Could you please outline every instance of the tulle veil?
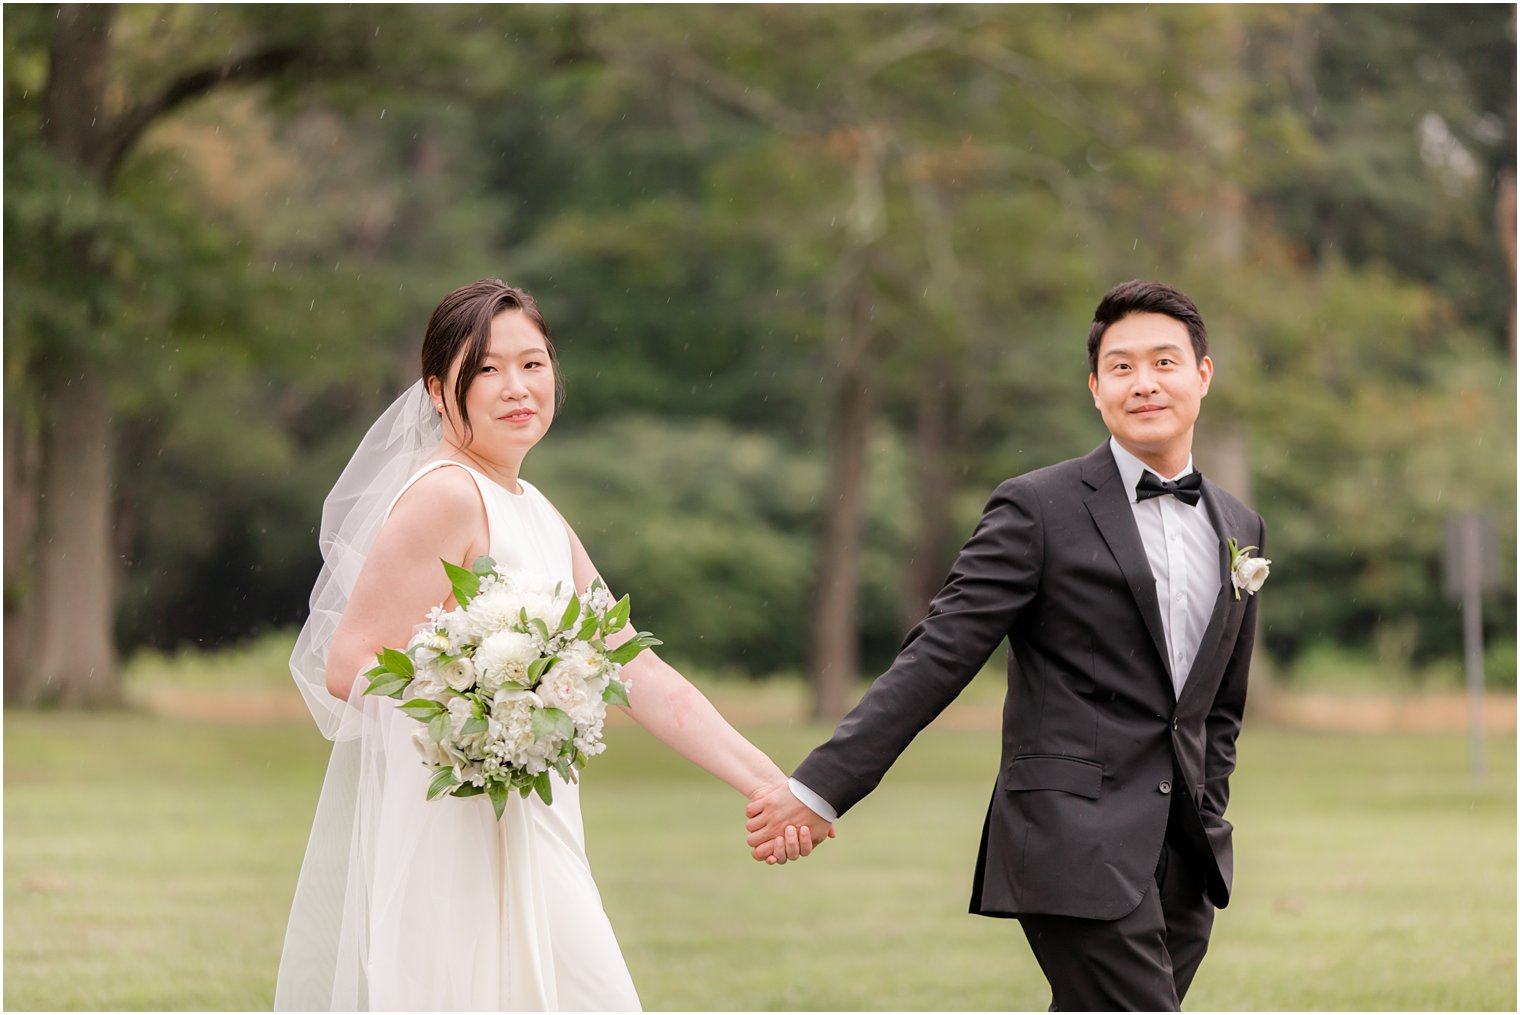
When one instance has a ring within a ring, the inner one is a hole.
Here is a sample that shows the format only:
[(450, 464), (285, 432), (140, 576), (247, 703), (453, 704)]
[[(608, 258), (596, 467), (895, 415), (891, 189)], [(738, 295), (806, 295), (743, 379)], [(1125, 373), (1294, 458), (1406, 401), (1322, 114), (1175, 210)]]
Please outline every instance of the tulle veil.
[(370, 1006), (366, 969), (369, 872), (374, 869), (377, 807), (386, 779), (386, 757), (380, 732), (393, 717), (389, 700), (364, 697), (365, 679), (357, 679), (347, 702), (329, 695), (325, 681), (328, 652), (362, 565), (395, 499), (408, 480), (436, 451), (441, 441), (441, 424), (420, 379), (397, 398), (370, 428), (324, 502), (319, 538), (324, 563), (310, 597), (310, 612), (290, 659), (290, 670), (322, 735), (334, 743), (292, 905), (276, 986), (274, 1010), (364, 1010)]

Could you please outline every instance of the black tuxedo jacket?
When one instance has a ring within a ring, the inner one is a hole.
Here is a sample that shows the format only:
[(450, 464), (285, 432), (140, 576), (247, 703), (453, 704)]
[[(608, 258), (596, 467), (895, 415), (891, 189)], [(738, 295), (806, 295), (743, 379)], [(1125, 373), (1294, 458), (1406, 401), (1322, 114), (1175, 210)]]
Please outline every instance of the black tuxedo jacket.
[(924, 620), (909, 633), (897, 658), (823, 744), (793, 774), (843, 813), (872, 790), (911, 740), (968, 684), (1004, 637), (1010, 644), (1001, 762), (978, 857), (971, 912), (992, 916), (1047, 914), (1109, 920), (1131, 913), (1153, 883), (1174, 794), (1180, 794), (1181, 832), (1205, 871), (1209, 897), (1220, 908), (1228, 903), (1232, 874), (1231, 825), (1224, 819), (1254, 637), (1256, 597), (1236, 598), (1228, 573), (1227, 539), (1264, 548), (1264, 523), (1258, 515), (1205, 478), (1201, 494), (1219, 542), (1220, 591), (1179, 700), (1174, 693), (1153, 575), (1108, 441), (1086, 456), (1008, 480), (998, 487)]

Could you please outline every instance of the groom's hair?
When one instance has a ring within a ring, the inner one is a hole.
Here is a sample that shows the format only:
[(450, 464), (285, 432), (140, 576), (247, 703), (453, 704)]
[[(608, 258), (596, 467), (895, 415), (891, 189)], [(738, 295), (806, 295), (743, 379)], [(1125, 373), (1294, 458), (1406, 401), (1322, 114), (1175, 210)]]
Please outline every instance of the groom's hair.
[(1182, 292), (1163, 283), (1145, 280), (1132, 280), (1115, 286), (1105, 294), (1094, 313), (1088, 336), (1087, 348), (1090, 372), (1097, 374), (1098, 353), (1102, 338), (1109, 326), (1135, 313), (1157, 313), (1174, 318), (1187, 327), (1197, 362), (1201, 362), (1208, 352), (1208, 337), (1202, 317), (1192, 300)]
[(492, 322), (502, 312), (517, 310), (523, 313), (543, 337), (555, 380), (555, 409), (564, 402), (564, 388), (555, 348), (546, 322), (533, 297), (525, 290), (510, 286), (498, 279), (484, 279), (457, 289), (444, 298), (430, 317), (421, 350), (422, 378), (425, 384), (432, 376), (444, 380), (456, 358), (461, 360), (454, 393), (464, 431), (467, 436), (473, 433), (465, 404), (466, 392), (482, 368), (482, 363), (489, 347)]

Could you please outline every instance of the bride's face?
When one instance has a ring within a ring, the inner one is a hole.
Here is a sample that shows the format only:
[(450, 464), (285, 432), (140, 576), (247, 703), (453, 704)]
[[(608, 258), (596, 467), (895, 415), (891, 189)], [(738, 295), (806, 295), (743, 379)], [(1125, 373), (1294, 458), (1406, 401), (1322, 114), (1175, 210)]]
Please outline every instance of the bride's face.
[(544, 337), (525, 314), (518, 310), (507, 310), (493, 318), (489, 344), (479, 372), (469, 386), (464, 397), (471, 430), (467, 433), (453, 396), (463, 355), (453, 361), (448, 377), (441, 382), (434, 377), (429, 383), (434, 403), (444, 402), (444, 426), (456, 445), (489, 458), (518, 458), (542, 438), (553, 420), (557, 380)]

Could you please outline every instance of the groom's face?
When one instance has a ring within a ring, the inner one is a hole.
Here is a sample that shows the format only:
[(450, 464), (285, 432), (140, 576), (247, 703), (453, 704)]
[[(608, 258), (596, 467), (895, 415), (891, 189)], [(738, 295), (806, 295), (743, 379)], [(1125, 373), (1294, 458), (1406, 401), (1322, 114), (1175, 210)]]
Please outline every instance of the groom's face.
[(1097, 351), (1097, 373), (1090, 375), (1089, 386), (1096, 406), (1111, 433), (1132, 453), (1158, 455), (1186, 452), (1191, 450), (1193, 428), (1212, 376), (1212, 364), (1208, 357), (1197, 360), (1186, 325), (1170, 316), (1152, 313), (1135, 313), (1107, 327)]

